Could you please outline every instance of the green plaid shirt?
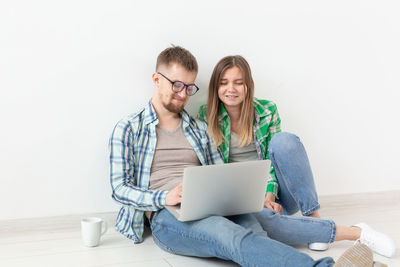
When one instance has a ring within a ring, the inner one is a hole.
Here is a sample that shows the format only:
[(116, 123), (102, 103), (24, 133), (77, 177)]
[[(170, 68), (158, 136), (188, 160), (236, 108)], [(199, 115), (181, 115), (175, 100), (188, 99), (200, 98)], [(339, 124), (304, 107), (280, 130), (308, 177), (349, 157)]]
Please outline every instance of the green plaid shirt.
[[(273, 135), (281, 131), (280, 126), (281, 121), (275, 104), (271, 101), (254, 98), (254, 104), (255, 114), (253, 132), (255, 138), (255, 142), (259, 159), (269, 159), (268, 148), (269, 143)], [(226, 110), (223, 104), (220, 107), (219, 121), (221, 130), (225, 138), (219, 147), (223, 154), (225, 163), (229, 162), (229, 155), (230, 131), (230, 119)], [(278, 199), (279, 186), (272, 163), (271, 165), (266, 193), (273, 193)], [(199, 110), (198, 117), (203, 120), (206, 121), (207, 110), (206, 105), (202, 105)]]

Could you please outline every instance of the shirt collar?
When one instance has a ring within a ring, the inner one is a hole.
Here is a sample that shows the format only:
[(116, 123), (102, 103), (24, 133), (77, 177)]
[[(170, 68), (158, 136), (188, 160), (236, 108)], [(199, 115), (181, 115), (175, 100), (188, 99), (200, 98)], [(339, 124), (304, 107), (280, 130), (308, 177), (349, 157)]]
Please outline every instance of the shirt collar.
[(157, 125), (158, 123), (158, 117), (156, 112), (155, 111), (150, 99), (144, 110), (144, 120), (145, 124), (149, 124), (154, 122), (155, 120)]
[(221, 102), (220, 101), (220, 105), (219, 110), (220, 108), (219, 117), (220, 120), (224, 120), (226, 116), (227, 118), (228, 114), (225, 108), (223, 103)]
[(265, 108), (265, 106), (260, 103), (257, 98), (254, 98), (253, 102), (255, 111), (256, 111), (256, 114), (258, 114), (260, 118), (265, 117), (271, 114), (271, 111), (269, 109)]
[[(254, 107), (255, 111), (255, 117), (257, 122), (259, 122), (260, 118), (266, 117), (267, 116), (271, 114), (271, 112), (270, 110), (265, 108), (258, 100), (258, 99), (254, 97), (253, 102)], [(228, 116), (228, 114), (222, 102), (220, 102), (220, 106), (219, 119), (220, 121), (226, 119), (224, 118)]]

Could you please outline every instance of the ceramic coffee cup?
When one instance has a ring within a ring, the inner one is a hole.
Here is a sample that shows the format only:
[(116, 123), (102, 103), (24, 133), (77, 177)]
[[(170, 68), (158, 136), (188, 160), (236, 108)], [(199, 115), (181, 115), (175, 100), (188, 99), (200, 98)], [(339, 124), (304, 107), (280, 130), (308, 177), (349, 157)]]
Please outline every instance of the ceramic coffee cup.
[(84, 245), (90, 247), (94, 247), (99, 245), (101, 236), (104, 235), (107, 230), (107, 223), (103, 219), (95, 217), (86, 217), (88, 218), (83, 218), (81, 221), (81, 230), (82, 238)]

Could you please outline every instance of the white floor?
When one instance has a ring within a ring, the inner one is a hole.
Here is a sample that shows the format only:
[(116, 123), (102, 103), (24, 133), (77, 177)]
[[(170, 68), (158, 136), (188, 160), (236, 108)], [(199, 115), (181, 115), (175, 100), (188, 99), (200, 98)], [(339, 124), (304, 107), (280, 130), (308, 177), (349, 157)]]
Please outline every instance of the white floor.
[[(142, 244), (136, 245), (115, 231), (113, 227), (116, 213), (105, 213), (101, 214), (90, 214), (6, 221), (0, 221), (0, 266), (122, 266), (172, 266), (176, 267), (185, 266), (238, 266), (231, 262), (215, 259), (203, 259), (179, 256), (164, 252), (155, 245), (149, 232)], [(396, 191), (367, 194), (361, 194), (320, 197), (321, 208), (320, 213), (325, 218), (331, 218), (341, 225), (350, 225), (359, 222), (366, 222), (373, 227), (390, 235), (395, 241), (396, 245), (400, 248), (400, 192)], [(102, 239), (100, 246), (93, 248), (89, 248), (82, 245), (80, 237), (80, 219), (89, 215), (103, 217), (109, 223), (109, 230)], [(298, 246), (297, 249), (310, 255), (315, 259), (327, 256), (336, 258), (353, 243), (349, 241), (343, 241), (332, 244), (329, 250), (324, 252), (311, 252), (304, 246)], [(398, 249), (395, 257), (390, 259), (375, 254), (375, 259), (394, 267), (400, 266), (400, 254)]]

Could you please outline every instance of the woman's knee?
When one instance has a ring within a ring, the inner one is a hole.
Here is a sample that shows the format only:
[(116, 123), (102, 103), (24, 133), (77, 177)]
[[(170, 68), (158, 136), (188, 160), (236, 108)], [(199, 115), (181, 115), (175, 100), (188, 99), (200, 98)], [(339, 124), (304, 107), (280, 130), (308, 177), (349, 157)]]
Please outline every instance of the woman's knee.
[(264, 208), (263, 209), (261, 212), (257, 213), (255, 213), (255, 217), (256, 217), (258, 221), (263, 220), (270, 220), (275, 217), (278, 213), (275, 211), (270, 209)]
[(279, 132), (274, 135), (271, 140), (269, 144), (269, 153), (288, 153), (292, 152), (300, 147), (301, 147), (301, 142), (298, 136), (294, 134), (286, 132)]

